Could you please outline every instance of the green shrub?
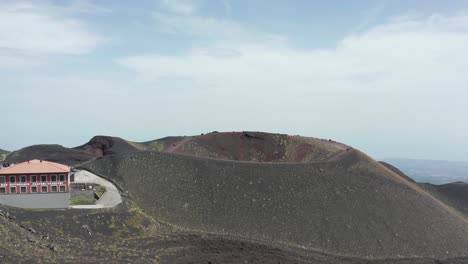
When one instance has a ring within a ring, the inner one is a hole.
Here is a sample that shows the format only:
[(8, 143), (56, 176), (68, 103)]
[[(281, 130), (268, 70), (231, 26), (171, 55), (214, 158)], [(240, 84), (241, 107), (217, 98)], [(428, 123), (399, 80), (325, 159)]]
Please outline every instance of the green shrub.
[(106, 192), (106, 188), (104, 186), (100, 186), (98, 190), (96, 190), (96, 195), (97, 193), (98, 197), (100, 197)]

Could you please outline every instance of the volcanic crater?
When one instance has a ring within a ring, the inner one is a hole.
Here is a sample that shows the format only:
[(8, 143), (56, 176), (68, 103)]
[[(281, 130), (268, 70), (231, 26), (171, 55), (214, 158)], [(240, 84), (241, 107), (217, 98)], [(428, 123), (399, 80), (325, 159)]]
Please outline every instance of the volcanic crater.
[[(141, 261), (157, 257), (164, 263), (187, 263), (191, 261), (236, 263), (242, 260), (267, 263), (277, 260), (288, 263), (466, 263), (468, 254), (468, 233), (466, 184), (459, 183), (445, 186), (436, 186), (417, 183), (392, 165), (378, 162), (365, 154), (349, 146), (332, 140), (258, 132), (213, 132), (196, 136), (169, 137), (145, 142), (130, 142), (117, 137), (97, 136), (84, 145), (71, 149), (55, 145), (38, 145), (13, 152), (5, 159), (16, 162), (33, 158), (42, 159), (56, 159), (97, 174), (115, 183), (122, 192), (125, 201), (116, 208), (83, 216), (86, 212), (68, 211), (64, 214), (51, 211), (27, 214), (24, 210), (3, 208), (19, 216), (19, 226), (31, 223), (29, 218), (33, 216), (42, 224), (31, 227), (46, 232), (42, 227), (51, 222), (64, 223), (51, 233), (66, 246), (78, 248), (68, 259), (78, 260), (86, 254), (98, 262), (112, 255), (111, 248), (129, 247), (136, 255), (142, 249)], [(76, 218), (82, 228), (72, 228), (73, 233), (83, 229), (84, 235), (69, 241), (66, 226), (72, 226)], [(92, 249), (96, 242), (109, 244), (107, 248), (95, 245), (101, 252)], [(15, 248), (3, 246), (10, 256), (16, 254)], [(129, 223), (132, 227), (133, 242), (127, 237)], [(122, 256), (129, 261), (139, 259), (122, 252)], [(86, 236), (95, 232), (100, 238), (94, 241)], [(145, 247), (140, 249), (132, 243), (144, 243)], [(0, 241), (16, 241), (11, 237), (7, 240), (0, 236)], [(158, 249), (151, 254), (146, 251), (151, 248)], [(46, 256), (56, 262), (61, 258)], [(188, 250), (191, 246), (203, 251)], [(247, 253), (239, 249), (250, 248)], [(26, 232), (11, 230), (20, 234)]]

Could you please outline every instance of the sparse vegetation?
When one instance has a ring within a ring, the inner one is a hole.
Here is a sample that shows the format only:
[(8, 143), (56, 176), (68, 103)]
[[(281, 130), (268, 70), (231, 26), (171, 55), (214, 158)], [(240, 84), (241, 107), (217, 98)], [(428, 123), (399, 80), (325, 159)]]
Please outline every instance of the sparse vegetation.
[(91, 205), (95, 204), (96, 200), (94, 198), (84, 197), (71, 197), (70, 200), (70, 204), (73, 205)]
[(107, 191), (105, 187), (104, 186), (100, 186), (96, 191), (96, 193), (98, 196), (99, 197), (100, 197)]

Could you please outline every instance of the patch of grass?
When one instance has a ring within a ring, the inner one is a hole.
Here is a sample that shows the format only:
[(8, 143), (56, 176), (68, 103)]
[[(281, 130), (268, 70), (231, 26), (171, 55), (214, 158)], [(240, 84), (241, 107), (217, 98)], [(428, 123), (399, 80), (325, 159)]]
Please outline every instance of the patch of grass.
[(64, 235), (64, 230), (63, 229), (59, 227), (53, 227), (55, 226), (51, 227), (57, 234)]
[(109, 228), (114, 229), (118, 228), (117, 227), (117, 223), (115, 218), (112, 214), (109, 226)]
[(98, 190), (96, 190), (96, 194), (100, 197), (107, 191), (105, 187), (104, 186), (100, 186)]
[(73, 205), (91, 205), (95, 204), (96, 200), (94, 198), (80, 197), (72, 197), (70, 200), (70, 204)]
[(137, 229), (139, 229), (144, 225), (145, 221), (146, 220), (144, 215), (139, 213), (140, 212), (133, 212), (130, 218), (127, 219), (126, 224), (131, 227)]

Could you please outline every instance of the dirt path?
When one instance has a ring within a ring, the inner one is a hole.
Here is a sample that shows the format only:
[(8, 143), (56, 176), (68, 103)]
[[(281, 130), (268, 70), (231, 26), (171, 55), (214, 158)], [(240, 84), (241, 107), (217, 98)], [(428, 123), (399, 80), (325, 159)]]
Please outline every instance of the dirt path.
[(114, 207), (121, 203), (122, 199), (120, 194), (116, 186), (115, 186), (110, 182), (90, 172), (83, 170), (81, 170), (75, 173), (75, 183), (92, 183), (100, 185), (105, 187), (106, 191), (98, 201), (95, 205), (74, 205), (70, 208), (81, 209), (92, 209), (109, 208)]
[(178, 148), (191, 139), (191, 137), (185, 137), (185, 138), (172, 144), (173, 145), (168, 148), (167, 148), (165, 152), (169, 152), (172, 153), (178, 149)]

